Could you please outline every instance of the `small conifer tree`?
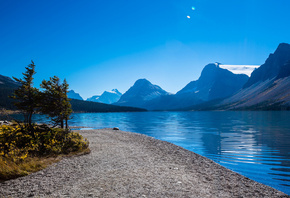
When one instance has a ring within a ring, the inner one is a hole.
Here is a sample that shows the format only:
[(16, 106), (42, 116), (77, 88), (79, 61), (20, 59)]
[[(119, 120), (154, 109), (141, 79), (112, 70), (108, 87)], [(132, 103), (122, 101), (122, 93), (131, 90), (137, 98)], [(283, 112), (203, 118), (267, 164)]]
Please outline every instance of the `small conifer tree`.
[(68, 126), (67, 122), (72, 111), (71, 109), (71, 105), (67, 96), (68, 89), (68, 85), (65, 79), (61, 85), (60, 79), (56, 76), (55, 76), (49, 79), (49, 81), (43, 80), (41, 85), (40, 85), (44, 90), (42, 94), (42, 104), (40, 108), (40, 112), (49, 116), (54, 124), (56, 125), (60, 125), (61, 128), (64, 128), (64, 120), (66, 124), (66, 129)]

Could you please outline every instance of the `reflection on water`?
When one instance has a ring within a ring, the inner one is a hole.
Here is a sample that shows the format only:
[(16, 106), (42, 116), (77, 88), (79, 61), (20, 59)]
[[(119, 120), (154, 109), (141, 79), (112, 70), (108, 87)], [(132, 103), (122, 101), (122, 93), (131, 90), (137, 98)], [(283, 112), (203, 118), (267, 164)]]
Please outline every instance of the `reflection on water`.
[[(118, 127), (122, 130), (135, 132), (145, 134), (163, 140), (168, 141), (209, 158), (226, 167), (259, 182), (269, 185), (290, 195), (290, 112), (140, 112), (136, 113), (109, 113), (73, 114), (73, 118), (69, 125), (82, 126), (89, 128), (106, 128)], [(38, 122), (45, 121), (43, 116), (36, 116), (34, 119)]]

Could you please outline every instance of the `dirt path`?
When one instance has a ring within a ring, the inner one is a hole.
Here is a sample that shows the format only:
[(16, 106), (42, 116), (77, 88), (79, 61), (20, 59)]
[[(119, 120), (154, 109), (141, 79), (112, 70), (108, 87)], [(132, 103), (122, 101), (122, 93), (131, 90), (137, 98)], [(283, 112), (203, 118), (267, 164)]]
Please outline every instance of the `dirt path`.
[(114, 131), (110, 129), (103, 129), (101, 130), (95, 130), (81, 131), (80, 133), (90, 141), (90, 145), (91, 153), (87, 155), (65, 159), (53, 165), (46, 169), (28, 176), (5, 182), (0, 184), (0, 196), (9, 197), (109, 197), (225, 197), (287, 197), (285, 194), (272, 188), (253, 181), (227, 169), (219, 165), (208, 159), (170, 143), (162, 141), (143, 135), (119, 131)]

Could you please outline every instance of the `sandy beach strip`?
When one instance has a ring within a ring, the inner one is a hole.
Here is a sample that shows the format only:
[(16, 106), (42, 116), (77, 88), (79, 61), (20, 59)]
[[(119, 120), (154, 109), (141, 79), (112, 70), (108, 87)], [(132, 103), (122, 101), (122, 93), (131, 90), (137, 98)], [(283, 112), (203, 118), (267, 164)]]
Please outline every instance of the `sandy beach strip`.
[(0, 197), (111, 197), (219, 197), (289, 197), (283, 193), (268, 186), (258, 183), (239, 174), (229, 170), (206, 158), (192, 152), (170, 143), (162, 141), (143, 135), (129, 132), (117, 131), (110, 129), (102, 129), (98, 130), (86, 130), (79, 132), (90, 141), (91, 154), (76, 157), (66, 158), (55, 164), (41, 171), (32, 174), (28, 176), (0, 183)]

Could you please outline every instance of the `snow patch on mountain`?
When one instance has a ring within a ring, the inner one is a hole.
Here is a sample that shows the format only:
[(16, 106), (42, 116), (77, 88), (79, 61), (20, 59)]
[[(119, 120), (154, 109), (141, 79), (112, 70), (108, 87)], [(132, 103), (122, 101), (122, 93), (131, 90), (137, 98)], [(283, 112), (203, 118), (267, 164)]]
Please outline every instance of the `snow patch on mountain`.
[(226, 69), (230, 71), (235, 74), (245, 74), (249, 76), (250, 76), (253, 71), (260, 66), (258, 65), (221, 65), (220, 63), (219, 67), (225, 69)]

